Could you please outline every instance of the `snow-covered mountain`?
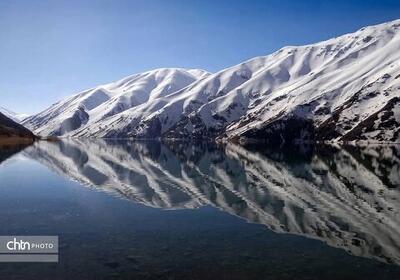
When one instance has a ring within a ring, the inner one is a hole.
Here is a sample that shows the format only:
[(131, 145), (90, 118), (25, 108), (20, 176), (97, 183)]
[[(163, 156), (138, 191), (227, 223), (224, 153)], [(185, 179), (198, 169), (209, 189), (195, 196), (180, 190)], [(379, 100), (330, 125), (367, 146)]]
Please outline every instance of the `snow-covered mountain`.
[(355, 255), (378, 259), (392, 263), (400, 263), (400, 221), (399, 217), (400, 189), (400, 147), (383, 145), (361, 147), (349, 146), (344, 149), (334, 146), (322, 146), (313, 151), (304, 152), (274, 149), (270, 151), (251, 151), (231, 143), (225, 146), (207, 144), (193, 145), (175, 142), (163, 146), (159, 142), (74, 139), (68, 139), (57, 142), (39, 141), (24, 151), (25, 156), (37, 160), (56, 172), (85, 186), (152, 207), (171, 209), (193, 208), (208, 205), (255, 223), (260, 223), (277, 232), (296, 234), (324, 241), (329, 245), (343, 249)]
[(54, 104), (49, 108), (42, 112), (26, 119), (23, 123), (32, 129), (38, 134), (43, 136), (54, 135), (74, 135), (81, 131), (85, 131), (87, 135), (94, 135), (102, 132), (106, 130), (103, 121), (129, 109), (148, 103), (156, 99), (162, 98), (185, 87), (198, 80), (200, 80), (210, 74), (205, 71), (197, 69), (162, 68), (130, 76), (112, 83), (99, 86), (79, 93), (73, 96)]
[[(198, 70), (162, 70), (161, 80), (148, 86), (141, 78), (158, 74), (160, 70), (136, 75), (112, 84), (89, 90), (58, 103), (41, 113), (28, 119), (23, 123), (39, 134), (74, 136), (151, 138), (159, 137), (172, 138), (211, 138), (228, 139), (239, 142), (254, 139), (261, 139), (272, 142), (303, 140), (359, 140), (400, 142), (400, 20), (390, 22), (363, 28), (355, 32), (315, 44), (296, 47), (286, 47), (270, 55), (255, 58), (210, 75)], [(187, 78), (182, 84), (180, 78), (169, 80), (164, 72), (181, 74)], [(158, 89), (153, 95), (153, 87)]]
[(0, 106), (0, 113), (2, 113), (2, 114), (16, 122), (20, 123), (21, 122), (25, 119), (29, 117), (29, 115), (27, 114), (20, 113), (16, 113), (10, 110)]

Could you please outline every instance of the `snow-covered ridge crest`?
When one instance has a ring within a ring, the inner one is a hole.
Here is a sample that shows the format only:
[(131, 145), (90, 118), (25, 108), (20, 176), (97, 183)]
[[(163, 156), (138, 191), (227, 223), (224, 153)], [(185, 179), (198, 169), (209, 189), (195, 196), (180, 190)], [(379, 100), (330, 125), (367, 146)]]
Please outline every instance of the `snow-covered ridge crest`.
[[(186, 138), (217, 138), (238, 141), (253, 139), (262, 139), (267, 141), (318, 140), (360, 140), (394, 142), (400, 142), (400, 20), (363, 28), (355, 32), (314, 44), (286, 47), (266, 56), (257, 57), (213, 74), (205, 74), (201, 71), (186, 70), (184, 77), (197, 75), (191, 82), (176, 83), (168, 79), (153, 93), (153, 87), (147, 88), (141, 79), (152, 72), (134, 75), (111, 86), (104, 86), (87, 91), (92, 100), (80, 102), (83, 106), (75, 106), (73, 110), (58, 110), (69, 102), (74, 103), (75, 97), (55, 105), (43, 112), (27, 120), (25, 124), (39, 134), (63, 135), (81, 137)], [(134, 88), (139, 87), (133, 98), (120, 92), (128, 85)], [(94, 103), (102, 106), (89, 106)], [(117, 88), (119, 93), (114, 95)]]
[(199, 69), (165, 68), (161, 68), (141, 73), (132, 75), (112, 83), (101, 85), (74, 95), (58, 102), (54, 104), (44, 111), (25, 120), (24, 124), (43, 136), (54, 135), (62, 136), (71, 135), (77, 130), (92, 126), (100, 128), (102, 120), (155, 99), (160, 98), (183, 88), (198, 80), (210, 75), (206, 71)]

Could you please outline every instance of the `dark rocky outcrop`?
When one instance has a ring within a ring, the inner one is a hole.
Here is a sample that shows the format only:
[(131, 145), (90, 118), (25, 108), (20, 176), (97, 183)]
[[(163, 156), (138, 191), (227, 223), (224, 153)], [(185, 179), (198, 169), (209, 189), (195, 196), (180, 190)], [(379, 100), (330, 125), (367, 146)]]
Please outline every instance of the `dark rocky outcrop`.
[(258, 128), (254, 128), (247, 131), (240, 136), (237, 140), (241, 143), (251, 142), (254, 141), (259, 142), (260, 140), (272, 145), (294, 144), (300, 142), (311, 142), (315, 140), (314, 137), (315, 133), (313, 124), (311, 120), (303, 119), (292, 116), (287, 118), (280, 118), (270, 122)]
[(400, 124), (396, 118), (394, 112), (395, 107), (400, 107), (400, 100), (399, 96), (394, 98), (390, 99), (388, 103), (380, 110), (361, 122), (354, 128), (349, 132), (342, 137), (341, 136), (341, 140), (346, 141), (363, 140), (367, 140), (366, 134), (371, 133), (377, 134), (374, 137), (377, 141), (382, 142), (395, 142), (399, 141), (400, 137)]

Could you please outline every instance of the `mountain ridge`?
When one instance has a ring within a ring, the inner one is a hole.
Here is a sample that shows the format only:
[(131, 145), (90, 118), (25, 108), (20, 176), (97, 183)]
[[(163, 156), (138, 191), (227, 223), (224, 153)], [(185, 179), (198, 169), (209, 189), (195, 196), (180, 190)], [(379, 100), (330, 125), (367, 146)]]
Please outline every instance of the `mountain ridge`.
[[(42, 112), (25, 120), (24, 124), (39, 134), (76, 137), (119, 138), (204, 138), (225, 141), (245, 142), (262, 140), (270, 143), (320, 141), (349, 141), (400, 142), (400, 19), (386, 23), (362, 28), (355, 32), (313, 44), (285, 47), (267, 56), (260, 56), (212, 74), (200, 70), (172, 69), (164, 68), (133, 75), (116, 82), (97, 87), (79, 94), (90, 94), (90, 102), (83, 102), (73, 108), (68, 106), (73, 100), (69, 99), (62, 101)], [(161, 79), (152, 84), (147, 79), (148, 73), (160, 73)], [(107, 90), (120, 92), (119, 98), (110, 103), (111, 96)], [(180, 78), (174, 79), (166, 78), (171, 71)], [(57, 106), (67, 106), (69, 110), (57, 112)], [(126, 86), (130, 83), (129, 93), (121, 92)], [(159, 90), (153, 94), (154, 87)], [(147, 78), (137, 80), (136, 77)]]
[(207, 72), (199, 69), (192, 69), (188, 70), (181, 68), (161, 68), (154, 70), (132, 75), (108, 84), (104, 84), (76, 94), (54, 104), (44, 111), (28, 118), (23, 123), (34, 130), (39, 134), (60, 136), (71, 132), (89, 123), (95, 123), (102, 119), (113, 115), (139, 105), (151, 99), (157, 98), (188, 85), (196, 79), (200, 79), (207, 75)]

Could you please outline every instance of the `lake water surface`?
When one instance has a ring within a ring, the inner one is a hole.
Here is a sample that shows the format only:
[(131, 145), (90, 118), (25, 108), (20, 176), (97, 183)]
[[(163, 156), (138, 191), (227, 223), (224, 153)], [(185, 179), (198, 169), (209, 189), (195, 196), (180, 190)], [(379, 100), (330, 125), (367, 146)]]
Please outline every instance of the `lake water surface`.
[(220, 146), (203, 143), (198, 144), (93, 140), (64, 140), (59, 142), (40, 142), (21, 150), (0, 148), (0, 235), (58, 235), (60, 239), (60, 261), (56, 264), (31, 263), (23, 264), (0, 263), (0, 279), (400, 279), (400, 146), (337, 147), (327, 146), (267, 149), (258, 147), (245, 148), (231, 144)]

